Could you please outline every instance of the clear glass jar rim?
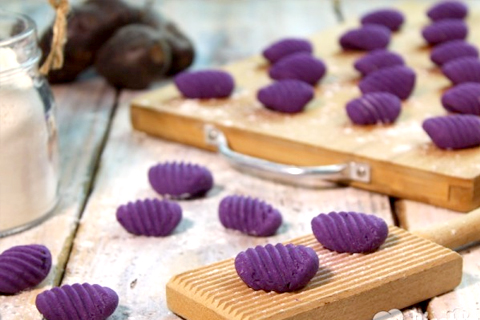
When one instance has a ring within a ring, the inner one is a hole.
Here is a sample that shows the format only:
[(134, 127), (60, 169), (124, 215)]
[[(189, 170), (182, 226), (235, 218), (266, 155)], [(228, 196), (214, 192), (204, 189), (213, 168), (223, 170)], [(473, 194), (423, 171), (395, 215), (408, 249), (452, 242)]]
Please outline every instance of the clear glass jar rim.
[(29, 17), (25, 15), (6, 11), (0, 9), (0, 20), (3, 17), (14, 18), (23, 22), (24, 29), (17, 34), (7, 39), (0, 40), (0, 47), (7, 46), (24, 39), (30, 37), (34, 33), (36, 29), (36, 25), (34, 21)]

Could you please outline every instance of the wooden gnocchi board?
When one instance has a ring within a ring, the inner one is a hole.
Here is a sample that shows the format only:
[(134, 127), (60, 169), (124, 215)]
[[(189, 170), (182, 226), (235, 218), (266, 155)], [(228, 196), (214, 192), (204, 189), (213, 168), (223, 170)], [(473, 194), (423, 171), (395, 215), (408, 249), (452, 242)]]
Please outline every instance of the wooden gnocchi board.
[[(371, 167), (371, 183), (351, 182), (353, 186), (390, 195), (419, 201), (465, 212), (480, 206), (480, 148), (455, 151), (441, 150), (434, 146), (421, 126), (424, 119), (432, 116), (448, 114), (441, 106), (440, 97), (451, 84), (429, 59), (430, 50), (421, 36), (421, 28), (429, 23), (424, 14), (427, 4), (413, 1), (398, 7), (405, 13), (407, 20), (401, 31), (393, 34), (389, 49), (399, 53), (405, 58), (407, 65), (415, 69), (417, 80), (413, 95), (403, 103), (401, 115), (394, 125), (354, 126), (345, 113), (346, 102), (361, 95), (357, 86), (360, 76), (353, 67), (353, 62), (365, 53), (359, 52), (342, 52), (338, 42), (340, 35), (348, 29), (360, 24), (356, 20), (311, 36), (315, 49), (315, 55), (325, 61), (328, 67), (327, 76), (315, 87), (315, 97), (303, 113), (292, 115), (277, 113), (263, 108), (255, 97), (258, 89), (272, 82), (268, 75), (268, 65), (265, 59), (259, 55), (223, 67), (234, 76), (236, 83), (234, 94), (228, 99), (204, 100), (184, 99), (173, 84), (152, 91), (134, 99), (131, 104), (131, 119), (134, 128), (163, 138), (198, 147), (213, 150), (205, 140), (203, 131), (206, 124), (213, 124), (224, 132), (231, 148), (238, 152), (282, 163), (310, 166), (333, 164), (354, 161), (365, 163)], [(468, 41), (480, 47), (480, 25), (473, 21), (480, 21), (480, 12), (471, 12), (467, 20), (470, 29)]]

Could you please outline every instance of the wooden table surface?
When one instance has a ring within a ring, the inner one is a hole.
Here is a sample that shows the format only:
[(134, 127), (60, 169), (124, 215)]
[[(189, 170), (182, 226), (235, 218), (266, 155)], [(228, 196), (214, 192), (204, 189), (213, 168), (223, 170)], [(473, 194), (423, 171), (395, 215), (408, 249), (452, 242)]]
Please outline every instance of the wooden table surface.
[[(239, 251), (258, 244), (284, 241), (310, 232), (310, 220), (321, 212), (340, 210), (362, 211), (380, 216), (388, 222), (414, 231), (433, 223), (457, 217), (460, 213), (347, 187), (334, 186), (315, 190), (282, 185), (242, 174), (234, 170), (216, 154), (151, 137), (133, 130), (129, 118), (129, 101), (141, 92), (127, 90), (116, 92), (97, 76), (92, 75), (71, 84), (52, 86), (58, 108), (57, 119), (59, 124), (62, 173), (61, 182), (61, 201), (53, 216), (43, 224), (20, 234), (0, 239), (0, 252), (16, 245), (39, 243), (48, 246), (53, 256), (53, 267), (47, 279), (35, 289), (11, 296), (0, 296), (0, 320), (21, 319), (42, 319), (34, 304), (36, 294), (53, 286), (77, 283), (97, 283), (114, 289), (120, 297), (120, 305), (110, 319), (179, 319), (166, 308), (165, 284), (172, 275), (193, 268), (235, 256)], [(334, 1), (323, 0), (243, 0), (157, 0), (155, 7), (178, 24), (194, 41), (198, 53), (193, 68), (200, 69), (220, 65), (256, 54), (273, 41), (286, 36), (306, 37), (313, 33), (336, 25), (342, 17), (353, 19), (364, 12), (391, 4), (396, 1), (340, 1), (341, 13), (334, 11)], [(174, 234), (165, 238), (136, 237), (126, 232), (115, 220), (116, 207), (129, 201), (157, 196), (148, 184), (147, 171), (150, 166), (166, 160), (181, 160), (204, 164), (214, 173), (215, 187), (205, 198), (180, 202), (185, 216)], [(464, 277), (461, 285), (454, 291), (403, 311), (405, 319), (480, 319), (480, 246), (474, 245), (460, 251), (464, 258)], [(223, 229), (217, 218), (218, 203), (225, 196), (236, 193), (260, 197), (282, 211), (285, 223), (276, 236), (266, 238), (254, 238)], [(30, 14), (42, 30), (54, 15), (45, 1), (32, 0), (17, 2), (0, 0), (1, 8)], [(480, 2), (471, 0), (468, 5), (480, 7)], [(167, 79), (154, 85), (159, 86), (172, 80)]]

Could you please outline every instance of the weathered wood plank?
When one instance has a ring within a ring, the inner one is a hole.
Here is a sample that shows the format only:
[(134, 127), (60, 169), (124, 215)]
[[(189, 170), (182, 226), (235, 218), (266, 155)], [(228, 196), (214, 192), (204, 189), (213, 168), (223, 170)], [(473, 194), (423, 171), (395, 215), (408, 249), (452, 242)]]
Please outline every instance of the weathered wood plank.
[(0, 253), (12, 246), (37, 243), (46, 245), (51, 251), (53, 259), (53, 267), (47, 279), (35, 289), (13, 296), (0, 296), (0, 319), (4, 320), (17, 319), (37, 319), (41, 318), (34, 304), (36, 295), (47, 288), (58, 285), (63, 274), (79, 218), (84, 206), (90, 187), (94, 171), (114, 103), (114, 91), (107, 87), (101, 79), (95, 79), (70, 85), (57, 86), (53, 88), (57, 106), (57, 121), (59, 128), (59, 133), (61, 172), (60, 192), (61, 200), (52, 217), (41, 225), (19, 234), (0, 239)]
[[(152, 138), (131, 129), (128, 117), (128, 104), (123, 104), (118, 111), (107, 147), (102, 158), (102, 164), (94, 190), (82, 219), (68, 266), (64, 283), (70, 283), (87, 281), (100, 283), (111, 287), (119, 293), (121, 305), (114, 319), (130, 316), (139, 319), (170, 319), (171, 315), (165, 304), (165, 285), (169, 278), (179, 272), (233, 256), (245, 248), (269, 242), (280, 242), (310, 232), (310, 220), (319, 213), (334, 210), (356, 210), (376, 213), (392, 224), (390, 208), (386, 197), (376, 194), (343, 187), (321, 190), (303, 189), (277, 184), (241, 174), (231, 168), (215, 154)], [(136, 237), (129, 234), (116, 222), (115, 211), (119, 205), (138, 199), (158, 197), (148, 184), (147, 171), (152, 164), (169, 160), (183, 160), (204, 164), (214, 173), (216, 187), (203, 199), (179, 202), (184, 211), (184, 220), (173, 235), (165, 238)], [(283, 214), (285, 222), (277, 235), (269, 238), (256, 238), (225, 230), (220, 224), (217, 215), (218, 202), (225, 196), (236, 193), (260, 197), (278, 208)]]
[[(241, 250), (254, 245), (287, 240), (310, 231), (310, 219), (320, 212), (335, 210), (357, 210), (376, 213), (393, 224), (388, 197), (349, 188), (330, 188), (322, 190), (299, 189), (274, 183), (243, 175), (232, 169), (215, 154), (156, 139), (132, 130), (129, 123), (128, 104), (133, 95), (128, 93), (122, 97), (123, 102), (115, 118), (108, 144), (102, 158), (101, 166), (92, 195), (83, 216), (63, 283), (94, 282), (109, 286), (118, 292), (120, 297), (120, 306), (112, 319), (177, 319), (167, 308), (165, 302), (165, 284), (171, 276), (179, 272), (233, 256)], [(220, 1), (161, 1), (160, 5), (163, 11), (175, 20), (194, 40), (199, 52), (194, 68), (203, 68), (228, 62), (256, 53), (271, 41), (286, 35), (306, 36), (312, 32), (335, 22), (335, 18), (327, 14), (330, 9), (328, 2), (299, 1), (294, 4), (284, 1), (275, 1), (276, 9), (272, 16), (273, 1), (246, 1), (239, 3)], [(155, 163), (168, 160), (185, 160), (203, 164), (211, 169), (215, 177), (215, 187), (206, 198), (180, 202), (184, 212), (184, 220), (172, 236), (157, 239), (131, 236), (115, 221), (115, 209), (128, 201), (157, 196), (148, 184), (146, 173), (149, 167)], [(238, 193), (257, 196), (273, 204), (283, 212), (285, 222), (278, 234), (267, 239), (249, 237), (235, 232), (224, 230), (217, 218), (217, 207), (221, 198), (232, 193)]]
[[(479, 308), (480, 304), (480, 245), (474, 244), (473, 246), (460, 252), (464, 258), (463, 277), (461, 284), (453, 291), (444, 295), (432, 299), (428, 305), (427, 311), (430, 319), (478, 319), (480, 316), (480, 312)], [(401, 226), (410, 230), (418, 230), (435, 224), (441, 222), (456, 218), (460, 215), (464, 214), (419, 203), (404, 200), (397, 202), (397, 210)]]

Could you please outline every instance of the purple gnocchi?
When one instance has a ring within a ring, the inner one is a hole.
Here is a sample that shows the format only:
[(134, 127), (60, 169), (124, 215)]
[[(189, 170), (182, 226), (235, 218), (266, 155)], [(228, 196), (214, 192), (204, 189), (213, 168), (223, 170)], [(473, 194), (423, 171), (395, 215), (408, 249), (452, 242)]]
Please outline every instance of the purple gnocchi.
[(234, 195), (223, 198), (219, 206), (219, 218), (223, 226), (230, 229), (238, 230), (246, 234), (256, 236), (270, 236), (274, 234), (282, 223), (282, 217), (280, 212), (265, 202), (255, 198)]
[(438, 148), (445, 149), (465, 149), (480, 146), (480, 117), (473, 115), (448, 115), (429, 118), (424, 121), (422, 126), (433, 142)]
[(297, 53), (288, 56), (282, 59), (272, 66), (269, 71), (269, 74), (271, 78), (276, 80), (295, 79), (306, 82), (311, 85), (315, 85), (325, 74), (326, 70), (326, 66), (322, 60), (318, 59), (307, 53)]
[(315, 251), (311, 248), (305, 246), (289, 244), (285, 245), (281, 244), (268, 244), (265, 246), (258, 246), (254, 248), (250, 248), (238, 254), (235, 259), (235, 268), (239, 276), (247, 286), (255, 290), (274, 291), (279, 293), (296, 291), (301, 289), (307, 285), (310, 280), (314, 277), (319, 268), (319, 260)]
[(189, 163), (179, 162), (166, 162), (155, 165), (148, 170), (148, 179), (153, 189), (160, 195), (167, 195), (176, 198), (192, 198), (205, 195), (213, 186), (213, 177), (210, 171), (204, 166)]
[(404, 66), (393, 66), (395, 67), (384, 68), (370, 74), (362, 79), (359, 84), (359, 88), (363, 94), (378, 92), (388, 92), (393, 94), (402, 100), (407, 99), (413, 91), (416, 80), (415, 72), (411, 68)]
[(476, 83), (466, 82), (458, 85), (450, 89), (442, 95), (441, 101), (444, 108), (451, 112), (463, 114), (470, 114), (480, 116), (480, 83)]
[(431, 61), (440, 66), (461, 57), (469, 57), (478, 58), (479, 54), (478, 49), (474, 46), (468, 43), (463, 40), (455, 40), (440, 44), (432, 49), (430, 57)]
[(443, 1), (438, 3), (433, 6), (427, 11), (427, 15), (432, 21), (436, 21), (446, 19), (463, 19), (467, 16), (468, 12), (468, 7), (464, 3), (457, 1)]
[(321, 214), (312, 219), (311, 225), (313, 233), (317, 240), (327, 249), (341, 253), (347, 252), (352, 253), (368, 253), (377, 250), (385, 241), (388, 235), (388, 227), (384, 220), (375, 216), (362, 213), (352, 212), (331, 212), (327, 214)]
[(379, 25), (365, 25), (359, 28), (353, 29), (348, 31), (342, 35), (339, 41), (341, 46), (345, 50), (352, 50), (371, 51), (377, 49), (383, 49), (387, 47), (390, 41), (391, 33), (389, 29), (383, 26)]
[(33, 244), (31, 245), (26, 245), (14, 246), (0, 254), (0, 294), (15, 294), (27, 289), (34, 287), (41, 283), (47, 276), (51, 268), (52, 262), (51, 254), (48, 248), (42, 245)]
[(256, 98), (268, 109), (284, 113), (297, 113), (303, 111), (305, 107), (314, 97), (314, 89), (309, 85), (299, 80), (290, 79), (286, 80), (280, 80), (259, 90)]
[(462, 83), (469, 82), (480, 82), (480, 61), (478, 58), (468, 57), (463, 57), (451, 61), (442, 66), (442, 70), (443, 74), (455, 85)]
[(117, 209), (116, 216), (118, 222), (130, 233), (137, 235), (160, 237), (169, 235), (175, 229), (182, 219), (182, 209), (177, 203), (167, 200), (149, 199), (144, 200), (139, 200), (122, 205)]
[(226, 98), (230, 96), (234, 89), (235, 85), (233, 77), (228, 72), (216, 70), (205, 70), (201, 71), (182, 72), (174, 78), (174, 82), (177, 88), (182, 94), (185, 97), (191, 99), (205, 99)]
[(431, 45), (435, 45), (446, 42), (454, 40), (464, 40), (467, 36), (468, 32), (468, 28), (465, 22), (461, 20), (453, 19), (444, 19), (446, 20), (441, 20), (423, 28), (422, 33), (423, 38)]
[(48, 320), (104, 320), (114, 313), (118, 305), (119, 299), (117, 294), (112, 289), (95, 284), (91, 285), (87, 283), (81, 284), (76, 283), (72, 285), (65, 285), (47, 290), (39, 294), (36, 298), (35, 304), (39, 312)]
[(377, 92), (363, 95), (362, 97), (354, 99), (347, 103), (346, 108), (347, 114), (353, 123), (360, 125), (371, 125), (380, 123), (387, 124), (393, 123), (399, 116), (401, 109), (401, 100), (396, 96), (387, 92)]
[(302, 52), (303, 53), (312, 54), (313, 50), (313, 46), (308, 40), (297, 38), (286, 38), (276, 42), (272, 44), (267, 48), (263, 51), (263, 55), (269, 62), (273, 64), (285, 57), (289, 55)]
[(355, 69), (359, 71), (364, 77), (371, 73), (385, 68), (401, 65), (405, 65), (404, 59), (398, 54), (394, 52), (389, 51), (382, 49), (372, 51), (355, 61), (354, 65)]
[(395, 9), (381, 9), (369, 13), (365, 15), (361, 19), (362, 25), (375, 24), (381, 25), (386, 27), (392, 31), (396, 31), (400, 29), (405, 19), (403, 14), (399, 11)]

